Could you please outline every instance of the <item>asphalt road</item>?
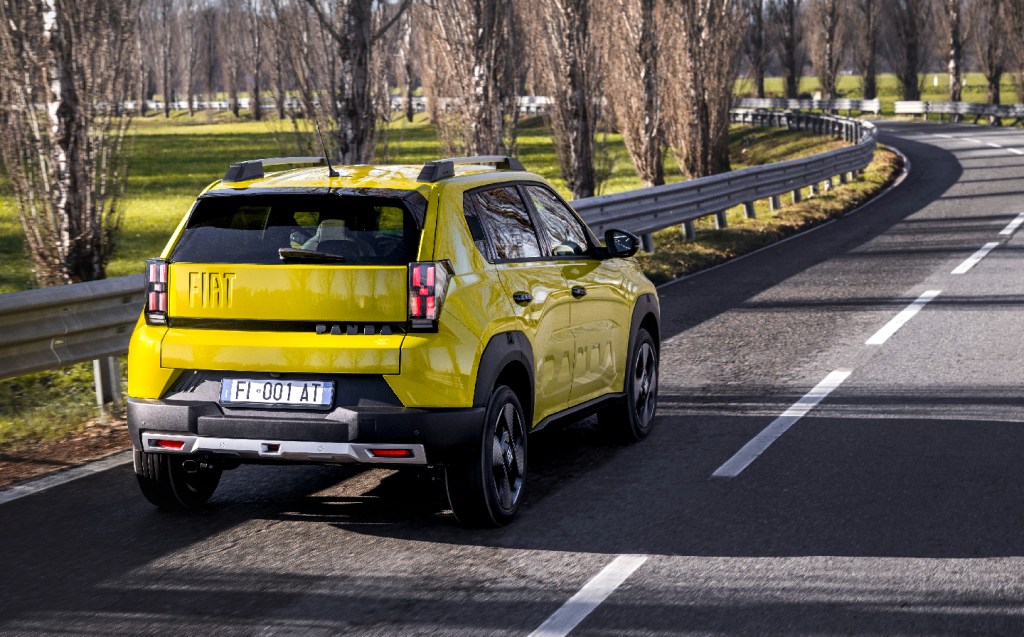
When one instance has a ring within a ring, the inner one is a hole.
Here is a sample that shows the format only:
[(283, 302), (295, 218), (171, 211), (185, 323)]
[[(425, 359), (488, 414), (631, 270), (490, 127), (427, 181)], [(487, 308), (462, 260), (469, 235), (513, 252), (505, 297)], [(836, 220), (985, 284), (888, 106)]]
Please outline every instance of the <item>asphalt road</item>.
[[(1000, 235), (1024, 208), (1024, 131), (889, 122), (882, 139), (908, 155), (914, 168), (900, 187), (856, 213), (762, 252), (661, 289), (665, 336), (657, 428), (644, 443), (621, 448), (602, 439), (592, 421), (538, 434), (531, 439), (531, 485), (520, 518), (509, 527), (490, 531), (465, 530), (440, 508), (429, 484), (413, 475), (343, 468), (243, 468), (226, 474), (209, 512), (185, 517), (160, 513), (144, 502), (126, 465), (0, 506), (0, 632), (7, 634), (162, 634), (529, 635), (553, 616), (553, 635), (600, 602), (572, 631), (573, 635), (785, 634), (1024, 634), (1024, 229)], [(769, 441), (748, 454), (734, 477), (713, 477), (753, 440)], [(895, 331), (877, 333), (926, 292), (914, 315)], [(964, 272), (965, 261), (990, 242), (990, 252)]]

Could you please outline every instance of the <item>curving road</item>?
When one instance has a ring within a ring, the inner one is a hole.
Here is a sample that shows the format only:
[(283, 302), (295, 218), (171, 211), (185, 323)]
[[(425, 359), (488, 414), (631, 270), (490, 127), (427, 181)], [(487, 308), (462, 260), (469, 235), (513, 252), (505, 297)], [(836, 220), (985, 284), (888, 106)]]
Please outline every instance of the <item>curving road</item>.
[(413, 476), (342, 468), (245, 468), (226, 474), (210, 513), (188, 517), (161, 514), (142, 501), (127, 465), (0, 505), (0, 634), (144, 634), (547, 635), (756, 634), (1024, 634), (1024, 229), (1010, 225), (1024, 210), (1024, 132), (950, 125), (884, 123), (882, 140), (908, 155), (913, 169), (902, 184), (856, 213), (761, 252), (661, 288), (665, 338), (658, 424), (649, 441), (623, 449), (603, 441), (590, 421), (531, 438), (532, 483), (521, 517), (507, 529), (466, 531), (439, 509), (429, 485)]

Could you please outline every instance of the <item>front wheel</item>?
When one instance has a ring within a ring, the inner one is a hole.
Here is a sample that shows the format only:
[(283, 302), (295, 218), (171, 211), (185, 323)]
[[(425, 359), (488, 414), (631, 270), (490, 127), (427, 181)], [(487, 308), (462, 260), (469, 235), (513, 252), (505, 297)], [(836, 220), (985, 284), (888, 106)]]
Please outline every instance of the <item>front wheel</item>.
[(659, 353), (652, 337), (646, 330), (641, 328), (637, 333), (632, 354), (626, 371), (625, 396), (623, 400), (599, 412), (598, 416), (600, 425), (624, 442), (635, 442), (646, 438), (652, 427), (657, 403), (658, 381), (658, 365)]
[(527, 461), (527, 438), (525, 418), (520, 402), (514, 391), (504, 385), (497, 385), (489, 398), (485, 414), (484, 429), (480, 445), (464, 463), (447, 467), (445, 471), (447, 493), (454, 514), (459, 521), (468, 526), (501, 526), (511, 521), (517, 512), (525, 485)]
[[(218, 466), (210, 466), (205, 461), (164, 454), (148, 453), (135, 450), (133, 459), (135, 472), (142, 492), (148, 501), (163, 510), (176, 511), (197, 511), (203, 508), (218, 486), (223, 470)], [(186, 466), (185, 462), (191, 462), (192, 466)]]

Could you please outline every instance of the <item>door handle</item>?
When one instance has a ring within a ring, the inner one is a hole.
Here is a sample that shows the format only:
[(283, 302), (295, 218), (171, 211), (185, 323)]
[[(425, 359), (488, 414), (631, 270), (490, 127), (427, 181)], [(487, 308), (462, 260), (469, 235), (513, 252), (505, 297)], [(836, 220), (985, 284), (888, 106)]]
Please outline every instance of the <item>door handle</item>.
[(581, 298), (587, 295), (587, 290), (580, 286), (574, 286), (572, 289), (572, 295), (577, 298)]
[(523, 304), (530, 303), (533, 299), (533, 295), (529, 293), (525, 292), (517, 292), (513, 294), (513, 299), (515, 303), (519, 304)]

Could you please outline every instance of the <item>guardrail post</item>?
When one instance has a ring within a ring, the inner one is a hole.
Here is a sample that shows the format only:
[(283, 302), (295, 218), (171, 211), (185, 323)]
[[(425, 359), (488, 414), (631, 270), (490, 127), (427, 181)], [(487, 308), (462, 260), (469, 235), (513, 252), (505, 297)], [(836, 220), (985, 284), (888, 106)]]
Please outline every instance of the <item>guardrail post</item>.
[(769, 198), (770, 210), (773, 212), (778, 211), (781, 207), (781, 201), (779, 195), (774, 195)]
[(756, 219), (756, 211), (754, 202), (746, 202), (743, 204), (744, 208), (744, 214), (747, 219)]
[(833, 184), (832, 177), (829, 177), (823, 181), (823, 188), (824, 192), (830, 192), (833, 188)]
[(841, 184), (845, 184), (849, 183), (849, 173), (845, 172), (843, 172), (839, 174), (839, 180)]
[(695, 227), (693, 221), (687, 221), (682, 224), (682, 228), (683, 236), (685, 240), (692, 240), (696, 239), (696, 232)]
[(654, 252), (654, 243), (653, 234), (646, 233), (641, 235), (642, 248), (645, 252), (652, 253)]
[(715, 219), (716, 229), (723, 229), (728, 227), (727, 211), (723, 210), (715, 213)]
[(114, 413), (121, 412), (123, 401), (121, 391), (121, 381), (119, 360), (115, 357), (107, 357), (103, 359), (96, 359), (92, 362), (95, 381), (95, 389), (97, 404), (100, 410), (101, 416), (105, 415), (104, 406), (108, 403), (112, 403)]
[(792, 191), (792, 202), (795, 204), (802, 202), (802, 193), (800, 188), (797, 188)]
[(817, 196), (821, 194), (820, 183), (816, 182), (810, 185), (810, 193), (812, 197)]

